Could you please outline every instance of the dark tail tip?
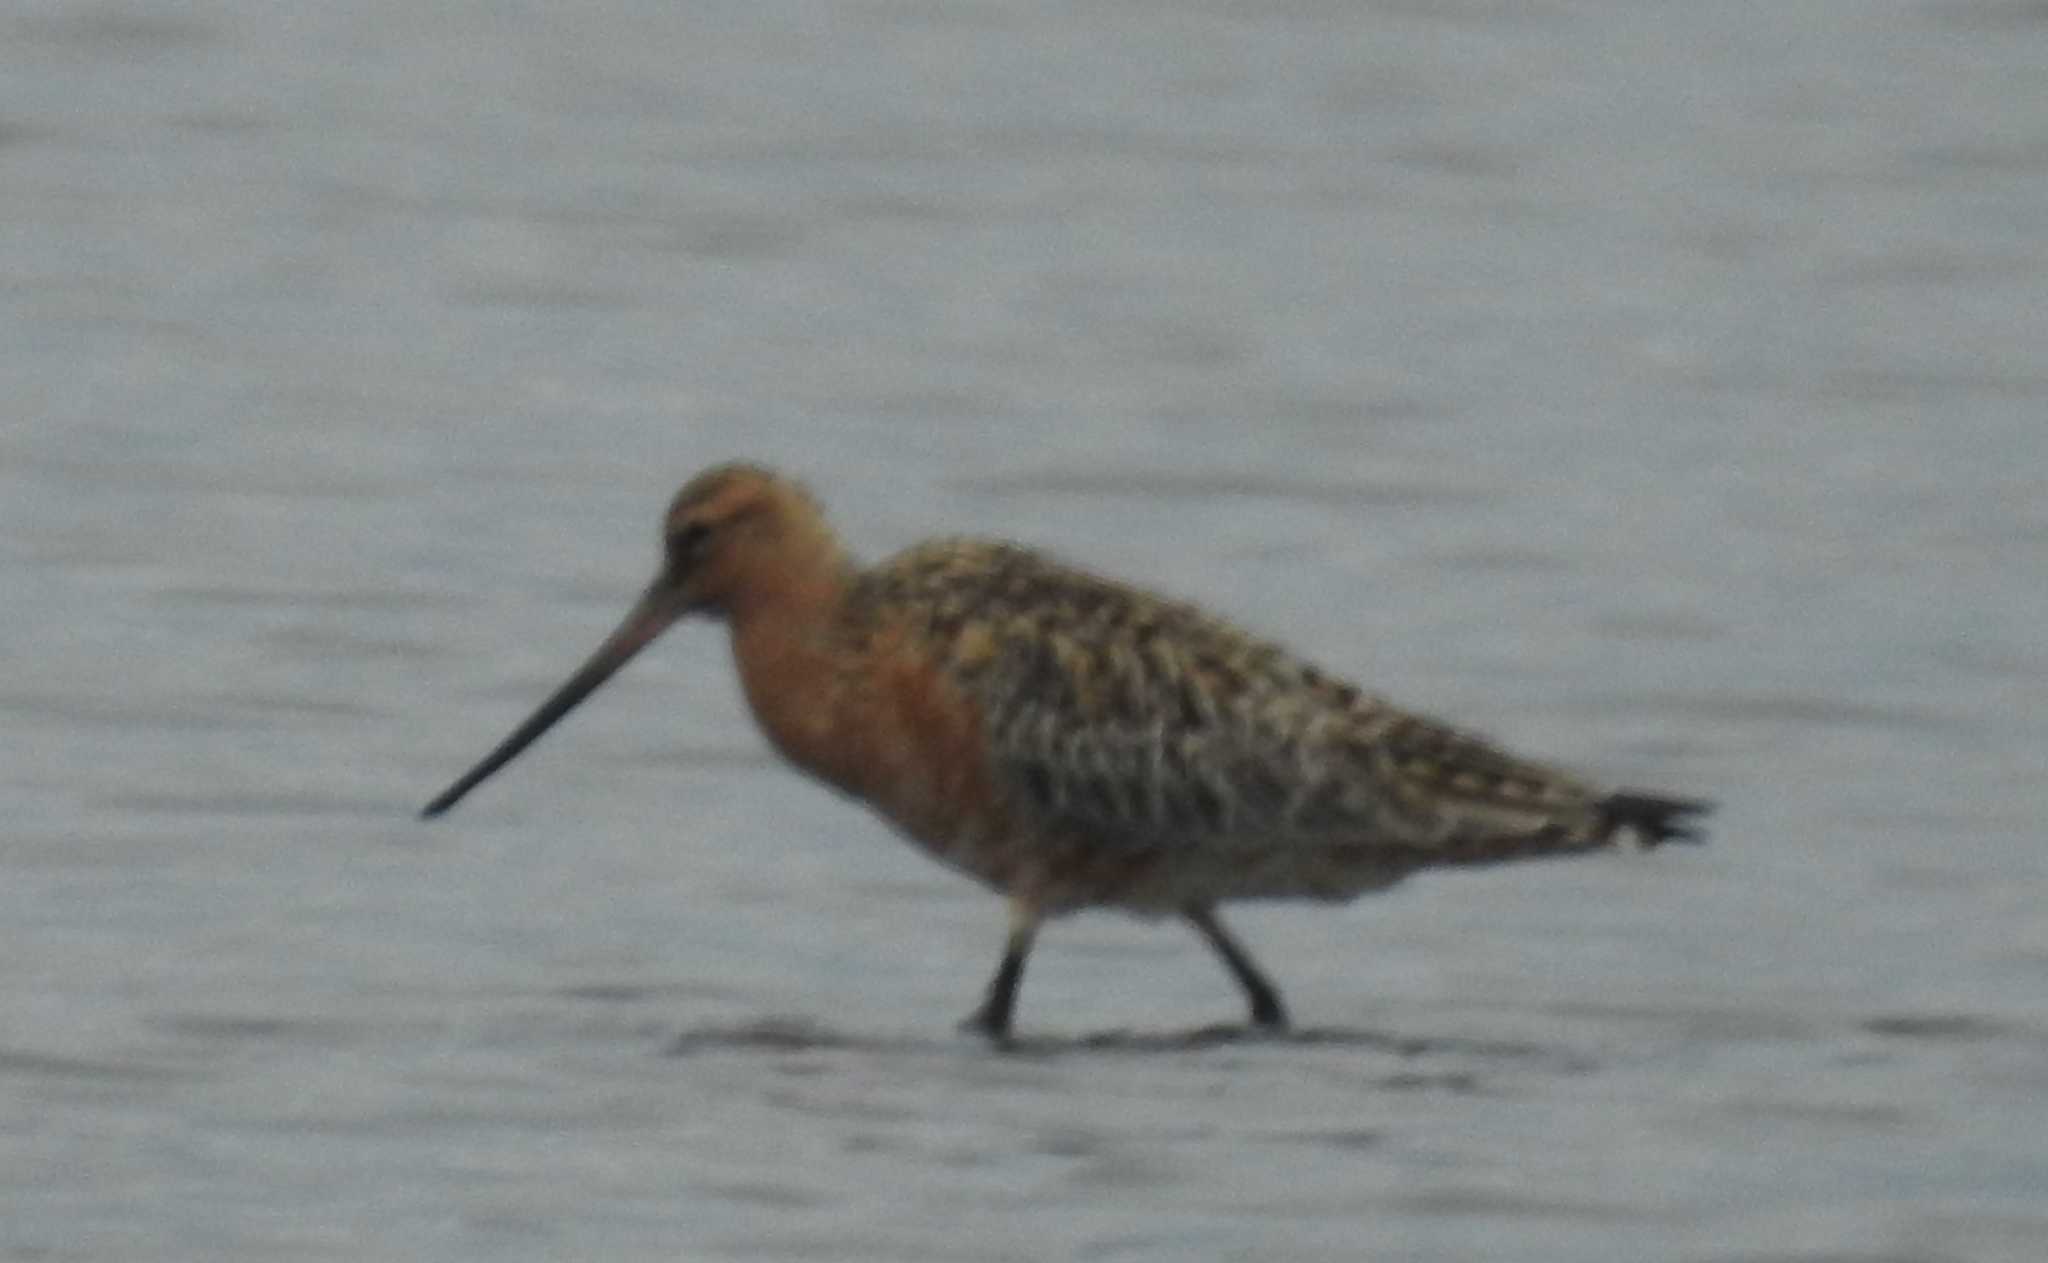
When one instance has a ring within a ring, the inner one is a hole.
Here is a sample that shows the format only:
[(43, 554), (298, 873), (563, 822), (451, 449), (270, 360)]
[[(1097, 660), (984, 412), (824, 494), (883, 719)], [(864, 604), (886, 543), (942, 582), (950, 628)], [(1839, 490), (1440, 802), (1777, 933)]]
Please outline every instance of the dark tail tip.
[(1711, 813), (1714, 804), (1703, 800), (1681, 799), (1622, 790), (1608, 796), (1599, 803), (1604, 831), (1610, 835), (1624, 827), (1633, 830), (1647, 848), (1667, 842), (1700, 843), (1705, 840), (1698, 821), (1692, 818)]

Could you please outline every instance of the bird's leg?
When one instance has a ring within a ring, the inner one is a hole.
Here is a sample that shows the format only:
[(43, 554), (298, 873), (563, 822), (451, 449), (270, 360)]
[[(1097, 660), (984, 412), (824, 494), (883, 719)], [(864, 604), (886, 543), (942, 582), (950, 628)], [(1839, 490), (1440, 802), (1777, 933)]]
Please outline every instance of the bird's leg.
[(983, 1003), (961, 1023), (962, 1029), (979, 1032), (998, 1044), (1008, 1042), (1017, 991), (1042, 915), (1035, 904), (1021, 897), (1012, 897), (1010, 904), (1010, 927), (1002, 960), (988, 987)]
[(1219, 955), (1248, 997), (1251, 1023), (1272, 1030), (1284, 1030), (1288, 1025), (1288, 1018), (1277, 988), (1261, 971), (1246, 951), (1220, 922), (1212, 905), (1198, 904), (1184, 910), (1185, 918)]

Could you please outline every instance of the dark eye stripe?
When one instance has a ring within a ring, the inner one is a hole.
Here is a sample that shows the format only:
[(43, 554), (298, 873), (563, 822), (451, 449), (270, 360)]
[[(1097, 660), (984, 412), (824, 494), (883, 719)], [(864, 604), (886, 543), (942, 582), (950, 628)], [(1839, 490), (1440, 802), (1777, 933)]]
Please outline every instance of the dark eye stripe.
[(710, 526), (704, 522), (696, 521), (687, 524), (672, 534), (669, 539), (669, 547), (672, 552), (686, 555), (700, 550), (710, 533)]

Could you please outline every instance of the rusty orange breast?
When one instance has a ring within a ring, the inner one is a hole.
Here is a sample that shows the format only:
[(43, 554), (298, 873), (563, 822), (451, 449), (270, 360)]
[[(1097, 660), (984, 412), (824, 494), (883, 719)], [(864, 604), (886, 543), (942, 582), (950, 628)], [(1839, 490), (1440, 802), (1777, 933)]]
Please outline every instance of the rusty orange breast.
[(744, 691), (760, 725), (779, 750), (802, 769), (865, 801), (935, 853), (966, 863), (963, 851), (1001, 832), (998, 805), (992, 790), (984, 725), (977, 706), (942, 672), (930, 647), (898, 622), (885, 621), (854, 633), (809, 619), (760, 617), (734, 621), (733, 646)]

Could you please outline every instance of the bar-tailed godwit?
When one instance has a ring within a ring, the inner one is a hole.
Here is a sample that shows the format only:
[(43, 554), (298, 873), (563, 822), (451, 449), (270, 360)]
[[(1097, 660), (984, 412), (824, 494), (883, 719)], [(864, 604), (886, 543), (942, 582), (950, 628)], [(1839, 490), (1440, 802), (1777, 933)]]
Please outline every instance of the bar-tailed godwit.
[(795, 765), (865, 802), (932, 855), (1007, 896), (1011, 920), (1001, 962), (968, 1026), (1006, 1040), (1025, 960), (1043, 920), (1090, 906), (1181, 917), (1210, 945), (1244, 991), (1256, 1026), (1286, 1026), (1281, 994), (1217, 917), (1224, 901), (1294, 897), (1343, 902), (1428, 867), (1483, 864), (1602, 849), (1628, 830), (1646, 845), (1698, 838), (1691, 821), (1708, 803), (1639, 792), (1611, 792), (1390, 704), (1204, 611), (1072, 568), (1010, 543), (957, 538), (924, 543), (870, 568), (853, 563), (808, 491), (769, 469), (735, 463), (706, 471), (682, 487), (666, 514), (662, 566), (631, 612), (591, 658), (496, 749), (423, 809), (436, 817), (510, 760), (677, 620), (696, 613), (725, 619), (745, 696), (766, 736)]

